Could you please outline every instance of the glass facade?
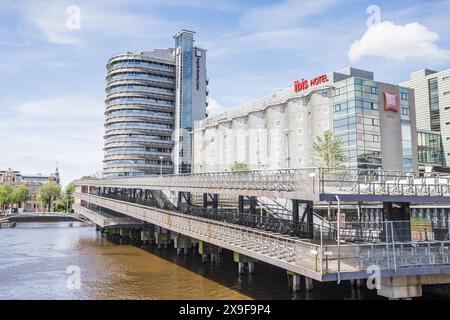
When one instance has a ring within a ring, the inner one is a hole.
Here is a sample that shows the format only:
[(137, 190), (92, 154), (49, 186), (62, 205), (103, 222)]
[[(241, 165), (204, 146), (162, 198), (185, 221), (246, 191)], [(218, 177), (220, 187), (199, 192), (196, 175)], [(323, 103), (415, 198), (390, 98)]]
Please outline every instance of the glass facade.
[(444, 164), (444, 157), (441, 136), (439, 132), (430, 132), (418, 131), (418, 155), (420, 164), (429, 165), (435, 165), (439, 166)]
[(130, 54), (112, 58), (107, 65), (108, 74), (106, 78), (108, 82), (106, 90), (106, 108), (104, 160), (103, 175), (107, 177), (114, 176), (139, 176), (155, 174), (159, 174), (162, 167), (164, 173), (173, 173), (173, 167), (171, 157), (173, 145), (171, 138), (174, 128), (174, 110), (175, 61), (162, 62), (156, 58), (152, 61), (150, 56)]
[(375, 169), (381, 167), (380, 129), (378, 108), (379, 94), (378, 84), (374, 81), (352, 77), (352, 78), (335, 83), (334, 96), (334, 103), (333, 124), (335, 137), (341, 140), (342, 142), (347, 164), (350, 167), (368, 169)]
[(428, 83), (430, 110), (430, 118), (431, 130), (434, 131), (440, 131), (440, 118), (439, 103), (438, 80), (439, 79), (435, 78), (429, 80)]
[(194, 32), (183, 31), (175, 36), (175, 45), (177, 57), (179, 63), (177, 76), (181, 80), (177, 81), (179, 117), (180, 128), (178, 158), (179, 156), (178, 171), (180, 173), (191, 173), (192, 143), (190, 133), (193, 129), (192, 101), (193, 71), (194, 37)]

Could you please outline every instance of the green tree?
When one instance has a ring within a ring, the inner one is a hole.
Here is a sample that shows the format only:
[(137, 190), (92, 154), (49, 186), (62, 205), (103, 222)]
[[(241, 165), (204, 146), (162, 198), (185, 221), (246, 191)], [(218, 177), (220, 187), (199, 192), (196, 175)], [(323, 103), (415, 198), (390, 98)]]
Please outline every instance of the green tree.
[(245, 163), (244, 162), (236, 161), (231, 168), (231, 171), (244, 171), (249, 170), (249, 166)]
[(21, 204), (26, 201), (28, 200), (29, 194), (28, 188), (24, 185), (20, 185), (15, 187), (11, 195), (11, 203), (13, 204), (17, 204), (19, 208), (21, 208)]
[(333, 138), (333, 135), (331, 131), (324, 131), (323, 137), (317, 136), (313, 147), (315, 152), (316, 160), (317, 165), (323, 168), (337, 168), (341, 167), (346, 160), (343, 151), (342, 142), (338, 139)]
[(74, 202), (74, 199), (73, 194), (75, 190), (75, 186), (73, 182), (66, 186), (61, 198), (54, 204), (53, 209), (56, 212), (71, 212), (71, 209)]
[(12, 196), (14, 189), (12, 185), (10, 184), (2, 184), (4, 185), (0, 185), (0, 205), (2, 209), (3, 210), (7, 208), (12, 202)]
[(54, 201), (58, 200), (61, 195), (61, 186), (54, 182), (48, 182), (40, 187), (38, 190), (37, 195), (37, 200), (47, 207), (49, 212), (51, 211), (51, 206)]

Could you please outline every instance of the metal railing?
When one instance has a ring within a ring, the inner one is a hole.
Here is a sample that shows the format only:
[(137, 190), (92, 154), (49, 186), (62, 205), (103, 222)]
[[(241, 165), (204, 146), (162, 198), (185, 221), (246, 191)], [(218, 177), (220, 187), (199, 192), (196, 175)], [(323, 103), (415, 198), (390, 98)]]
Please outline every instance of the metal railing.
[(305, 223), (293, 222), (295, 221), (270, 216), (266, 216), (243, 213), (239, 213), (237, 209), (232, 208), (222, 209), (205, 208), (200, 206), (189, 205), (185, 203), (181, 203), (177, 208), (166, 199), (162, 199), (158, 202), (155, 198), (144, 199), (139, 197), (131, 197), (126, 195), (116, 194), (103, 194), (102, 197), (138, 204), (150, 207), (160, 208), (174, 211), (193, 216), (240, 225), (290, 236), (301, 238), (306, 238), (310, 227)]
[(157, 176), (109, 178), (92, 181), (87, 180), (75, 182), (79, 185), (134, 187), (178, 189), (186, 189), (202, 191), (213, 190), (245, 190), (262, 191), (283, 193), (284, 197), (289, 197), (291, 193), (311, 194), (342, 194), (365, 195), (387, 195), (438, 196), (450, 196), (450, 177), (431, 173), (416, 173), (397, 171), (391, 171), (356, 169), (332, 169), (308, 168), (306, 169), (290, 169), (203, 173), (183, 175), (171, 175)]
[[(404, 238), (395, 236), (395, 228), (383, 230), (387, 238), (380, 238), (380, 242), (368, 243), (351, 243), (341, 239), (340, 244), (336, 240), (336, 234), (333, 227), (314, 226), (315, 240), (302, 240), (268, 230), (255, 228), (254, 225), (261, 222), (257, 216), (248, 217), (244, 215), (237, 217), (231, 212), (210, 209), (206, 212), (195, 207), (184, 205), (179, 212), (162, 209), (89, 194), (76, 194), (75, 197), (88, 202), (159, 226), (177, 232), (235, 251), (298, 273), (307, 275), (321, 281), (324, 275), (331, 274), (338, 276), (342, 273), (355, 273), (360, 277), (362, 272), (366, 272), (369, 266), (375, 266), (394, 275), (399, 269), (414, 268), (416, 274), (429, 274), (432, 267), (450, 267), (450, 241), (396, 241)], [(342, 233), (349, 227), (343, 224)], [(389, 221), (386, 226), (393, 225)]]

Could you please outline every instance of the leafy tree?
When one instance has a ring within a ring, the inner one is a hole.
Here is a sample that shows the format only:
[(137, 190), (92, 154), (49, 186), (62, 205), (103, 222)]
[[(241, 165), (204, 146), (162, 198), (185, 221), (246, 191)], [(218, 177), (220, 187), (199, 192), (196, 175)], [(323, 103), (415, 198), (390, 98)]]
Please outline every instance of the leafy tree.
[(248, 164), (244, 163), (245, 162), (236, 161), (231, 168), (231, 171), (244, 171), (249, 170), (249, 168)]
[(47, 207), (49, 212), (51, 211), (51, 204), (59, 198), (61, 194), (61, 189), (59, 185), (57, 183), (53, 182), (48, 182), (40, 187), (38, 190), (37, 195), (37, 200)]
[(20, 208), (22, 203), (28, 200), (29, 194), (28, 188), (24, 185), (20, 185), (15, 187), (11, 195), (11, 203), (14, 204), (18, 204), (19, 208)]
[(2, 184), (4, 185), (0, 185), (0, 206), (4, 209), (9, 206), (12, 202), (12, 196), (14, 189), (12, 185), (10, 184)]
[(317, 136), (313, 147), (315, 152), (316, 160), (317, 164), (321, 167), (326, 168), (337, 168), (341, 167), (346, 160), (343, 151), (342, 142), (338, 139), (333, 138), (333, 135), (331, 131), (324, 131), (323, 137)]
[(75, 190), (75, 186), (73, 182), (69, 184), (68, 184), (62, 194), (62, 197), (54, 204), (53, 209), (56, 212), (70, 212), (73, 204), (74, 203), (74, 199), (73, 194)]

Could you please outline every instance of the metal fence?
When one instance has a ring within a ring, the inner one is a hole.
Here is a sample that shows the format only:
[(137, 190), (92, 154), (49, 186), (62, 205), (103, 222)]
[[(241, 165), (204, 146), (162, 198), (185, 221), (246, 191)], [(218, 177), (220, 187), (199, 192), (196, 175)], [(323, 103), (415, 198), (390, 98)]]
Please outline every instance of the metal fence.
[[(150, 212), (146, 206), (95, 195), (77, 194), (75, 196), (87, 202), (149, 222), (174, 231), (227, 247), (232, 246), (233, 250), (240, 248), (248, 253), (254, 253), (257, 258), (276, 265), (281, 261), (281, 267), (297, 272), (315, 272), (321, 275), (330, 274), (340, 274), (346, 272), (357, 272), (366, 271), (369, 266), (376, 266), (381, 270), (397, 271), (404, 268), (421, 268), (423, 274), (427, 274), (428, 267), (450, 266), (450, 241), (430, 240), (413, 241), (411, 221), (389, 221), (376, 224), (350, 223), (333, 223), (314, 225), (314, 239), (300, 239), (289, 234), (289, 225), (282, 226), (275, 221), (267, 220), (263, 216), (241, 214), (231, 211), (181, 205), (179, 211), (170, 211), (156, 208)], [(367, 236), (368, 231), (373, 232), (374, 236)], [(300, 232), (305, 232), (300, 228)]]
[(325, 169), (321, 168), (305, 168), (299, 169), (261, 170), (230, 172), (218, 172), (191, 174), (136, 177), (123, 177), (76, 181), (76, 185), (107, 186), (105, 187), (160, 189), (187, 190), (202, 192), (209, 190), (254, 190), (270, 192), (284, 192), (286, 197), (293, 192), (308, 194), (337, 194), (341, 193), (359, 195), (398, 195), (421, 196), (450, 196), (450, 177), (433, 173), (424, 173), (397, 171), (388, 171), (380, 169), (358, 169), (336, 168)]

